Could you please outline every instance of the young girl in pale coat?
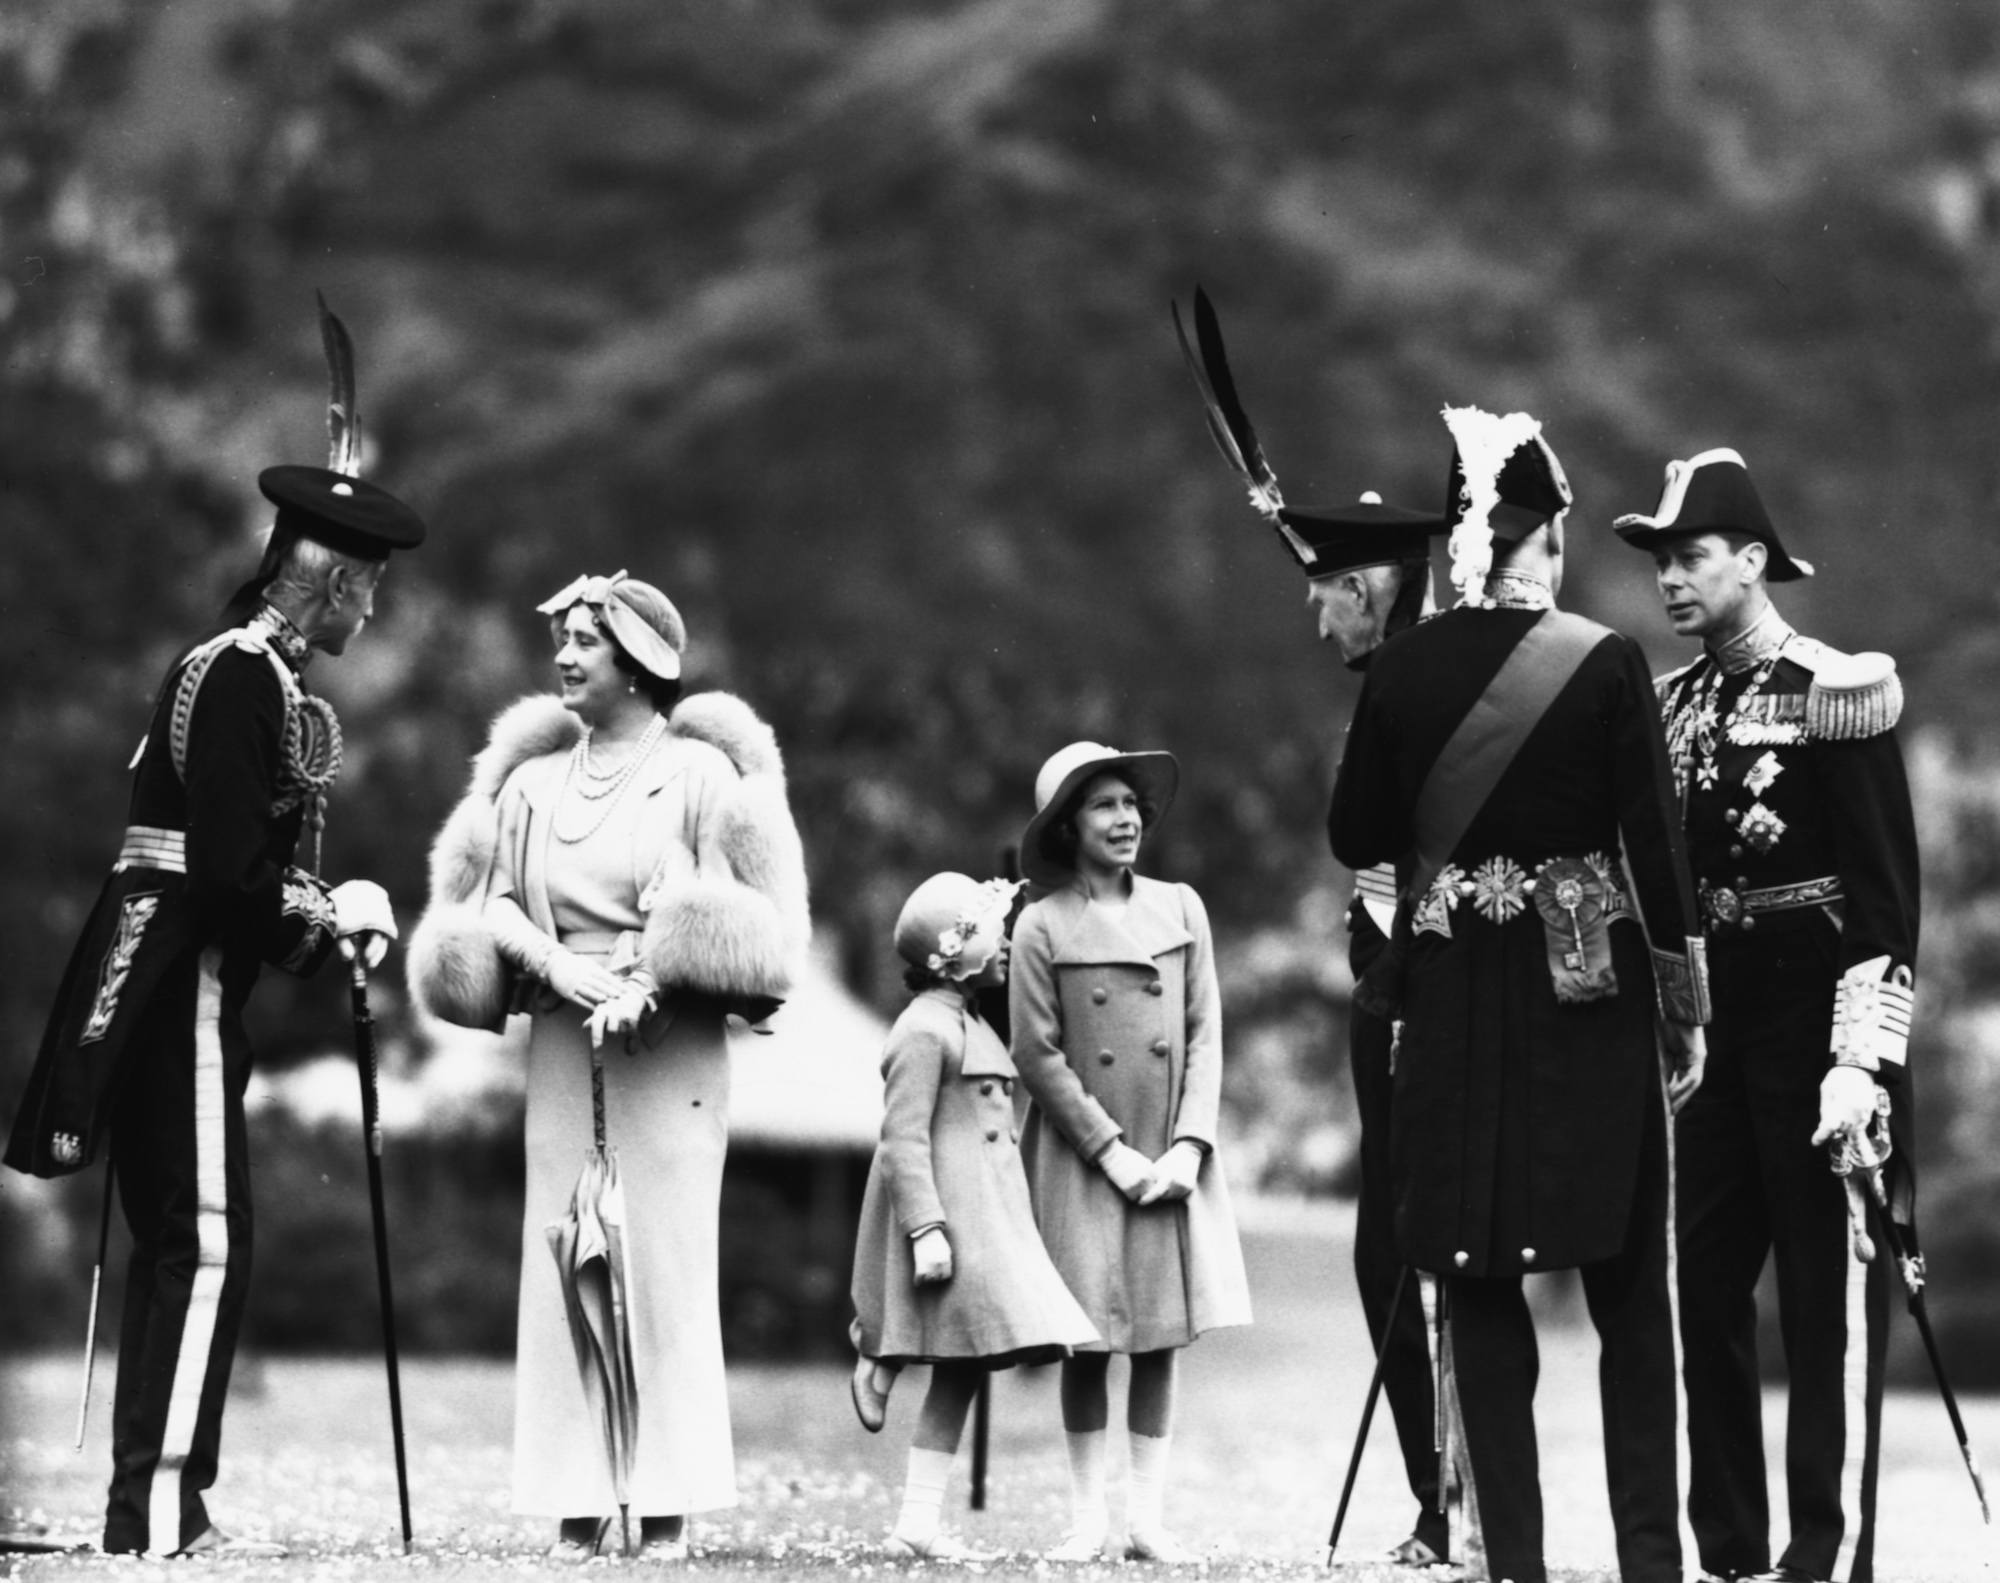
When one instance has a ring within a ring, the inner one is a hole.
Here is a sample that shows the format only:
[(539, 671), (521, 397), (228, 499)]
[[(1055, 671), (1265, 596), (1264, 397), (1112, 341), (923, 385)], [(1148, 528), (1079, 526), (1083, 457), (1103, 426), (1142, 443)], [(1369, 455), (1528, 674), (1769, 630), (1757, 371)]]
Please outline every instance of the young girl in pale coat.
[(1032, 1100), (1023, 1148), (1036, 1215), (1049, 1255), (1104, 1340), (1063, 1363), (1061, 1405), (1071, 1470), (1072, 1531), (1048, 1558), (1085, 1562), (1111, 1541), (1106, 1494), (1109, 1355), (1130, 1356), (1127, 1558), (1170, 1562), (1191, 1559), (1163, 1523), (1163, 1484), (1172, 1427), (1178, 1351), (1208, 1329), (1249, 1323), (1250, 1307), (1241, 1252), (1217, 1146), (1222, 1055), (1218, 988), (1208, 918), (1194, 890), (1133, 875), (1143, 832), (1164, 812), (1177, 785), (1177, 765), (1166, 752), (1128, 753), (1086, 742), (1066, 746), (1045, 763), (1036, 780), (1037, 812), (1023, 836), (1022, 871), (1050, 893), (1025, 909), (1016, 925), (1010, 1003), (1013, 1057)]
[(942, 1501), (967, 1412), (985, 1372), (1015, 1364), (1052, 1361), (1099, 1338), (1051, 1264), (1036, 1230), (1019, 1152), (1012, 1097), (1016, 1074), (1005, 1045), (977, 1013), (976, 990), (1005, 981), (1008, 955), (1006, 920), (1017, 885), (945, 872), (924, 882), (904, 904), (894, 941), (915, 996), (891, 1030), (883, 1057), (886, 1112), (864, 1197), (851, 1289), (857, 1317), (851, 1330), (859, 1353), (850, 1390), (864, 1428), (879, 1431), (896, 1371), (909, 1362), (934, 1366), (914, 1438), (901, 1509), (888, 1543), (891, 1553), (942, 1560), (976, 1559), (961, 1543), (939, 1529)]

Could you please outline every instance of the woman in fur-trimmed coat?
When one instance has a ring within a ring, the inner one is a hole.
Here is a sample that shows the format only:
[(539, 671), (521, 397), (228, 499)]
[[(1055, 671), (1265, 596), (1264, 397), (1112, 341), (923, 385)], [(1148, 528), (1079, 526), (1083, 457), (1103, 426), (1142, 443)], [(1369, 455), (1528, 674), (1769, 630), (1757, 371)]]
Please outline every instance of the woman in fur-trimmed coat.
[(602, 1039), (608, 1142), (617, 1149), (626, 1199), (630, 1302), (640, 1415), (630, 1499), (649, 1555), (683, 1552), (682, 1515), (736, 1501), (717, 1300), (718, 1203), (728, 1124), (727, 1012), (759, 1017), (786, 994), (808, 931), (804, 867), (773, 734), (741, 700), (715, 692), (677, 702), (684, 626), (663, 594), (621, 576), (581, 580), (541, 607), (553, 620), (561, 696), (523, 699), (501, 716), (432, 855), (432, 901), (409, 949), (413, 990), (431, 1013), (464, 1026), (499, 1027), (509, 1010), (531, 1011), (526, 1120), (527, 1186), (519, 1312), (514, 1509), (562, 1520), (555, 1557), (585, 1560), (603, 1544), (614, 1503), (600, 1429), (582, 1390), (546, 1229), (562, 1218), (593, 1137), (591, 1046)]

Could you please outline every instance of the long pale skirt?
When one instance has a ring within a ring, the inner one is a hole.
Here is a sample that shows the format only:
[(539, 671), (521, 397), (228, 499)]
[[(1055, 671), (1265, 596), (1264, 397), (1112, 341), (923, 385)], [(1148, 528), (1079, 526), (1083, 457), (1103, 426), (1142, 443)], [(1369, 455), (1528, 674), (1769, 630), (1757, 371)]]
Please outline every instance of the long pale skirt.
[[(614, 1039), (605, 1049), (607, 1137), (616, 1150), (628, 1209), (627, 1242), (639, 1414), (636, 1460), (629, 1491), (632, 1515), (673, 1515), (734, 1505), (737, 1497), (718, 1308), (718, 1213), (728, 1125), (729, 1054), (720, 1016), (690, 1013), (677, 1018), (658, 1045), (628, 1055)], [(528, 1065), (526, 1132), (527, 1177), (519, 1312), (513, 1509), (524, 1516), (583, 1517), (616, 1512), (602, 1434), (584, 1396), (547, 1230), (564, 1216), (593, 1137), (589, 1046), (579, 1009), (566, 1005), (533, 1019)]]

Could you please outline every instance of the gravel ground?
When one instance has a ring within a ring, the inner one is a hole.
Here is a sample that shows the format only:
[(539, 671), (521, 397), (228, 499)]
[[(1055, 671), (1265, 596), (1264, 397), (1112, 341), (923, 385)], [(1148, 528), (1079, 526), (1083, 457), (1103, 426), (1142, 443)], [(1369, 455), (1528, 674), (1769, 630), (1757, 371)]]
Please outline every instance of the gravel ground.
[[(241, 1361), (211, 1511), (231, 1531), (287, 1541), (294, 1555), (284, 1563), (217, 1563), (231, 1574), (371, 1580), (418, 1575), (448, 1579), (510, 1578), (538, 1569), (553, 1534), (507, 1510), (512, 1381), (503, 1362), (409, 1359), (403, 1373), (416, 1547), (401, 1555), (381, 1368), (371, 1360), (271, 1358)], [(1186, 1355), (1169, 1511), (1177, 1532), (1210, 1554), (1204, 1570), (1217, 1580), (1304, 1576), (1323, 1570), (1325, 1537), (1367, 1382), (1367, 1347), (1351, 1291), (1343, 1214), (1258, 1211), (1249, 1240), (1258, 1326), (1207, 1338)], [(720, 1583), (812, 1573), (864, 1577), (944, 1568), (885, 1561), (878, 1546), (892, 1518), (923, 1374), (914, 1370), (900, 1386), (882, 1436), (861, 1433), (847, 1404), (844, 1370), (828, 1366), (742, 1365), (731, 1372), (742, 1504), (692, 1525), (695, 1569)], [(72, 1450), (76, 1359), (64, 1355), (0, 1363), (0, 1524), (60, 1541), (95, 1539), (108, 1460), (109, 1359), (101, 1359), (88, 1446)], [(1995, 1556), (1937, 1400), (1912, 1392), (1892, 1397), (1887, 1409), (1877, 1573), (1895, 1580), (1993, 1577)], [(1543, 1294), (1543, 1381), (1539, 1404), (1550, 1564), (1565, 1580), (1614, 1577), (1595, 1403), (1595, 1341), (1566, 1290), (1552, 1283)], [(1049, 1577), (1036, 1552), (1062, 1534), (1067, 1503), (1052, 1370), (1005, 1374), (996, 1381), (988, 1510), (965, 1509), (965, 1458), (948, 1499), (948, 1521), (966, 1539), (1004, 1554), (981, 1570), (994, 1577)], [(1413, 1512), (1384, 1412), (1379, 1415), (1342, 1544), (1340, 1572), (1357, 1583), (1408, 1583), (1409, 1575), (1371, 1561), (1407, 1533)], [(112, 1566), (120, 1578), (187, 1574), (172, 1563), (66, 1555), (0, 1555), (0, 1574), (59, 1580)], [(2000, 1456), (2000, 1401), (1967, 1403), (1974, 1443)], [(1054, 1571), (1084, 1580), (1154, 1570), (1109, 1563)], [(1769, 1443), (1780, 1444), (1782, 1396), (1767, 1406)], [(1782, 1512), (1781, 1471), (1774, 1469), (1773, 1507)]]

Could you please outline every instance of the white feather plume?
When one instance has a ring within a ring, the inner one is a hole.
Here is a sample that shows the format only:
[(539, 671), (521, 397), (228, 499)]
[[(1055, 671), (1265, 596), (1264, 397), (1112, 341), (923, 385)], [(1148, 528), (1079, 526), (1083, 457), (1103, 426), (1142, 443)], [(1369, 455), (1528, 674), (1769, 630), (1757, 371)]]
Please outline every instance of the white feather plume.
[(1519, 447), (1539, 437), (1542, 424), (1524, 411), (1497, 416), (1471, 406), (1443, 409), (1442, 416), (1456, 444), (1463, 476), (1461, 515), (1450, 536), (1451, 580), (1458, 592), (1457, 604), (1479, 607), (1489, 603), (1485, 590), (1492, 563), (1491, 511), (1499, 502), (1497, 483), (1500, 472)]

